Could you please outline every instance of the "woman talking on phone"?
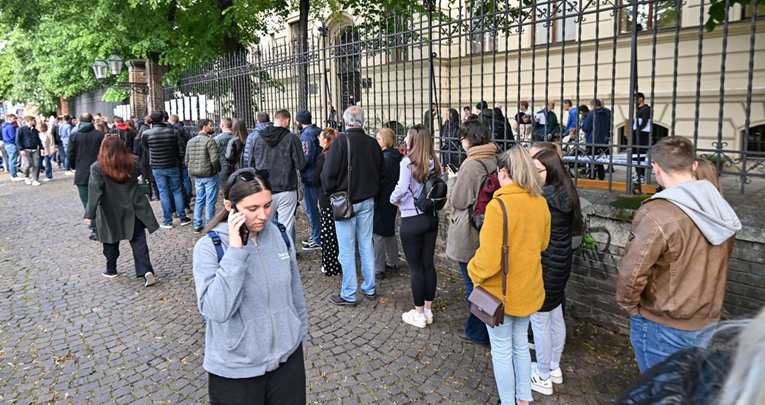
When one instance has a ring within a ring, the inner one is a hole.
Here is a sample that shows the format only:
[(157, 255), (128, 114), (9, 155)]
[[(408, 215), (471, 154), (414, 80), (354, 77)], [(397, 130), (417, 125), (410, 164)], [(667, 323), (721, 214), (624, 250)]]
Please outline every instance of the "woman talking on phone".
[(230, 175), (224, 189), (224, 211), (217, 215), (204, 231), (206, 235), (196, 243), (193, 255), (193, 270), (199, 310), (206, 317), (205, 352), (203, 366), (209, 375), (209, 398), (212, 405), (263, 404), (302, 405), (306, 403), (303, 345), (306, 340), (308, 325), (306, 308), (293, 243), (282, 226), (269, 221), (272, 209), (271, 184), (250, 168), (244, 168)]

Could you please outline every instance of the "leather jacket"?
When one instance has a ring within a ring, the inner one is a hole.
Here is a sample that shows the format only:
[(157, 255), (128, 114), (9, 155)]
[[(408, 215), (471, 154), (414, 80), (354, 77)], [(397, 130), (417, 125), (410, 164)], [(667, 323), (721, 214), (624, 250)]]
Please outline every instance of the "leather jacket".
[(180, 133), (175, 127), (166, 125), (165, 123), (155, 124), (150, 130), (145, 131), (142, 135), (141, 139), (143, 147), (150, 152), (150, 165), (152, 169), (174, 168), (179, 166), (179, 163), (183, 161), (185, 152), (185, 144)]

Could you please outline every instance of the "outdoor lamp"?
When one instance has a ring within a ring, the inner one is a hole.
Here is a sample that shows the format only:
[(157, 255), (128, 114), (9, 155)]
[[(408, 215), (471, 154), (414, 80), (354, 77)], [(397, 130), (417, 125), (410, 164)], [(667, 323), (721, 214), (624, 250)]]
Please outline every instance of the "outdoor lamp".
[(108, 58), (107, 61), (112, 75), (119, 76), (121, 72), (122, 68), (122, 64), (123, 62), (121, 58), (114, 49), (112, 53)]
[(92, 67), (95, 75), (96, 77), (99, 81), (105, 79), (106, 75), (107, 64), (102, 58), (98, 57), (97, 57)]

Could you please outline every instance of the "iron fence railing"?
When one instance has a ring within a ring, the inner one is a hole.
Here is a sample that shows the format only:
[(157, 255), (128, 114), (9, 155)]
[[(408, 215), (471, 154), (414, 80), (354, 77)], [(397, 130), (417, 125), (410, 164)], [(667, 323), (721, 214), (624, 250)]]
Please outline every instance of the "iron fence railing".
[[(298, 40), (264, 44), (185, 71), (176, 86), (165, 88), (166, 108), (185, 119), (235, 117), (254, 127), (257, 111), (310, 109), (317, 125), (342, 127), (342, 110), (353, 103), (366, 110), (366, 128), (369, 133), (380, 127), (393, 128), (402, 139), (408, 127), (421, 122), (431, 127), (444, 164), (458, 163), (465, 157), (449, 119), (449, 109), (457, 110), (461, 123), (466, 105), (472, 113), (483, 100), (489, 107), (482, 112), (483, 119), (499, 124), (491, 127), (500, 151), (520, 142), (526, 146), (548, 140), (561, 144), (576, 181), (595, 175), (603, 164), (607, 188), (640, 193), (643, 183), (652, 183), (649, 146), (663, 136), (685, 136), (693, 140), (697, 153), (715, 162), (721, 175), (737, 176), (742, 194), (752, 179), (765, 176), (765, 81), (754, 82), (754, 74), (765, 74), (765, 58), (757, 30), (763, 26), (756, 7), (743, 10), (737, 5), (728, 8), (723, 24), (710, 33), (705, 30), (706, 0), (576, 0), (524, 2), (469, 0), (459, 3), (443, 1), (425, 3), (425, 13), (400, 15), (392, 12), (371, 24), (338, 19), (311, 32), (305, 47)], [(605, 110), (590, 112), (594, 134), (606, 126), (608, 136), (598, 141), (583, 136), (583, 109), (597, 105), (599, 99)], [(637, 122), (638, 107), (633, 101), (638, 93), (645, 93), (645, 103), (650, 106), (649, 123)], [(523, 102), (528, 102), (533, 135), (529, 136), (518, 107)], [(569, 99), (578, 112), (572, 114), (562, 101)], [(549, 101), (556, 104), (546, 113), (542, 111)], [(533, 133), (550, 134), (550, 140), (537, 137)], [(555, 129), (550, 111), (561, 125)], [(546, 123), (534, 125), (536, 116)], [(573, 135), (563, 129), (573, 127)]]

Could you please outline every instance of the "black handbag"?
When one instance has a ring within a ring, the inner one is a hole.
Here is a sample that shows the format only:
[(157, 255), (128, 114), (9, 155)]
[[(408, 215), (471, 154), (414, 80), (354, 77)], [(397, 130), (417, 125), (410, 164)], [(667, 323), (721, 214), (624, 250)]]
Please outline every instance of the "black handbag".
[(334, 220), (339, 221), (350, 219), (354, 217), (355, 213), (353, 209), (353, 205), (350, 194), (352, 165), (351, 164), (351, 149), (350, 140), (348, 135), (346, 132), (346, 136), (348, 155), (348, 164), (347, 168), (348, 172), (347, 181), (347, 190), (332, 193), (329, 198)]

